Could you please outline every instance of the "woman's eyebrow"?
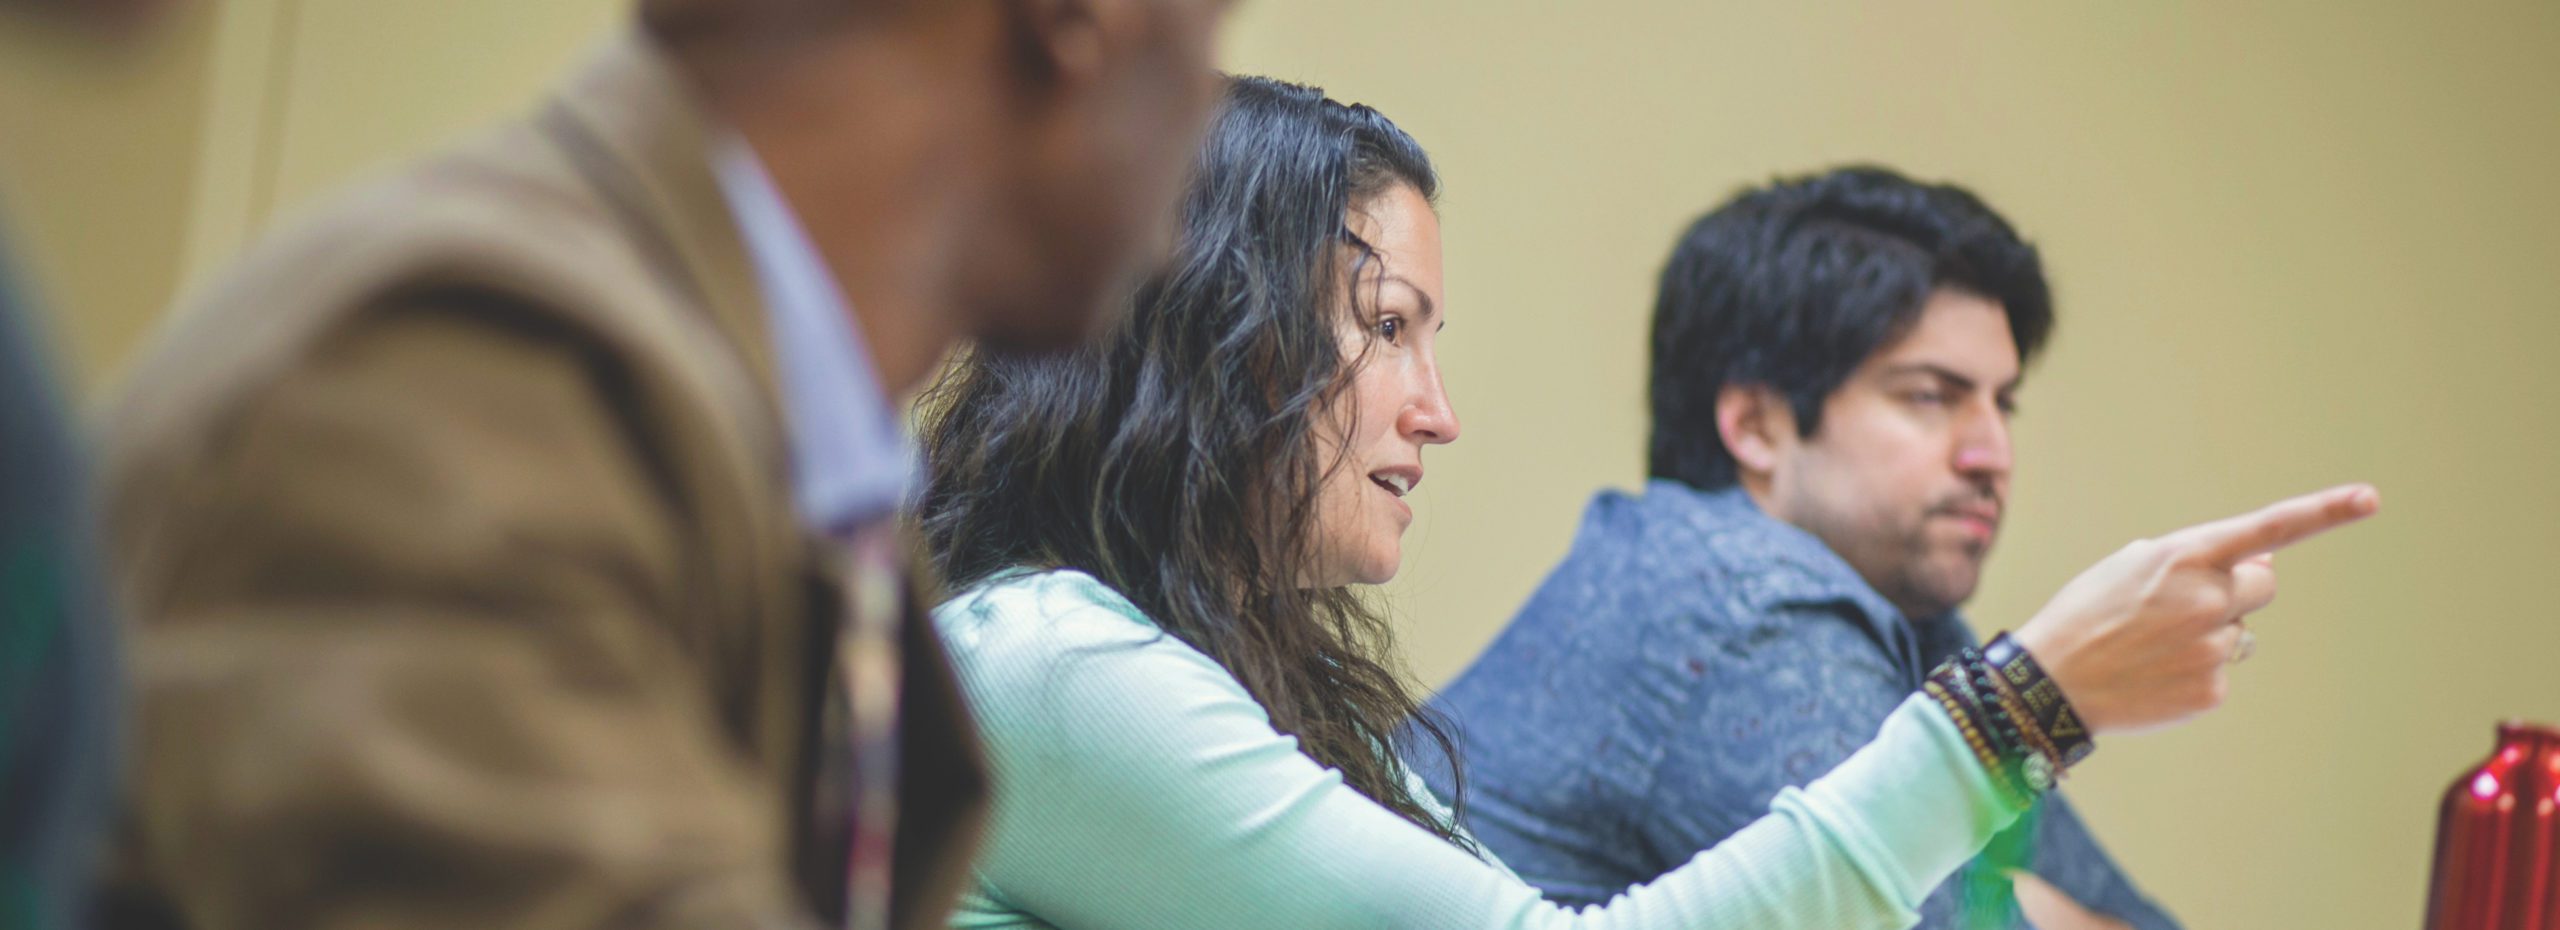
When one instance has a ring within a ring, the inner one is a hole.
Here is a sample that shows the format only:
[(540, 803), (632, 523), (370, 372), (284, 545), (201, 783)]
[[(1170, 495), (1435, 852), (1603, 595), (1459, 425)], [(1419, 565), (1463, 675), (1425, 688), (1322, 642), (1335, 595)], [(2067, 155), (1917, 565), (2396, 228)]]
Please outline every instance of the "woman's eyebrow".
[(1413, 293), (1419, 303), (1419, 311), (1417, 315), (1420, 321), (1429, 321), (1437, 315), (1437, 305), (1428, 294), (1409, 280), (1399, 275), (1391, 275), (1383, 278), (1382, 283), (1395, 283), (1402, 284)]

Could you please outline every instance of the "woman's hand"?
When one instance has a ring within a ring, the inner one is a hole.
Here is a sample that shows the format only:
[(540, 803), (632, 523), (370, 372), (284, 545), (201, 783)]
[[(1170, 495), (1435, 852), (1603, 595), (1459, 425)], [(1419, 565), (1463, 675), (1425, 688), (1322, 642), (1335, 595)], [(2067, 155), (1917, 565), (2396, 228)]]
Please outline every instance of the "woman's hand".
[(2378, 491), (2357, 483), (2277, 502), (2252, 513), (2203, 524), (2128, 545), (2073, 579), (2013, 637), (2038, 661), (2093, 732), (2124, 731), (2177, 723), (2219, 706), (2227, 690), (2227, 668), (2240, 646), (2242, 617), (2267, 605), (2276, 594), (2273, 552), (2319, 533), (2370, 516), (2379, 508)]

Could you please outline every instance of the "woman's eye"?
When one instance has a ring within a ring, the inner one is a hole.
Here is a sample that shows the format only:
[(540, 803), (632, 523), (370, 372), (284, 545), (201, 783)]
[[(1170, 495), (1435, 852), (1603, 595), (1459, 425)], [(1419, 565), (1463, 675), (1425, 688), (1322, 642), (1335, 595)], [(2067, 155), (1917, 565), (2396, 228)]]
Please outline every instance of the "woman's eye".
[(1391, 344), (1399, 344), (1402, 327), (1402, 322), (1400, 318), (1388, 317), (1381, 320), (1378, 325), (1378, 332), (1381, 338)]

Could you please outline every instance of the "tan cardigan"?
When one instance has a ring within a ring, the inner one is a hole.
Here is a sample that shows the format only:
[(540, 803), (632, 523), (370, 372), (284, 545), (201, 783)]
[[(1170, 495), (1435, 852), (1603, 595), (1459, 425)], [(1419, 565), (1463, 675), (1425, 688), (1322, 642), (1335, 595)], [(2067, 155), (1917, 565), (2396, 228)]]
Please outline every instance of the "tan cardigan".
[[(757, 927), (815, 925), (842, 909), (844, 766), (815, 745), (842, 598), (834, 544), (803, 532), (791, 505), (780, 403), (755, 278), (709, 169), (704, 115), (666, 61), (641, 38), (621, 39), (530, 119), (358, 190), (265, 243), (173, 321), (113, 404), (104, 439), (115, 579), (132, 617), (136, 696), (127, 830), (106, 900), (121, 923), (217, 928)], [(909, 602), (896, 924), (938, 927), (965, 874), (984, 805), (983, 765), (938, 640)]]

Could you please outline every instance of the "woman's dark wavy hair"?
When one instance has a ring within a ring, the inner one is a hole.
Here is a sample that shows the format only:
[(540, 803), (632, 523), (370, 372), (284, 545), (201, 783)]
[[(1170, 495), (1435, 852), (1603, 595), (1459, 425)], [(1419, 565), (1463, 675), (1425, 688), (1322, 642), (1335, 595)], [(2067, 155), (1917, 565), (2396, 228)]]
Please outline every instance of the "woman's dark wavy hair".
[(1235, 77), (1209, 130), (1182, 208), (1179, 245), (1168, 266), (1139, 291), (1128, 314), (1093, 346), (1070, 354), (1033, 357), (982, 350), (954, 365), (921, 403), (929, 478), (919, 517), (940, 571), (958, 589), (1015, 566), (1081, 569), (1123, 594), (1168, 633), (1220, 662), (1315, 761), (1340, 771), (1349, 786), (1445, 840), (1475, 849), (1408, 795), (1400, 761), (1418, 740), (1459, 765), (1448, 730), (1402, 678), (1389, 623), (1349, 589), (1304, 587), (1316, 573), (1317, 490), (1342, 460), (1320, 461), (1315, 430), (1366, 354), (1346, 360), (1339, 332), (1356, 323), (1363, 332), (1375, 302), (1357, 282), (1377, 253), (1348, 229), (1348, 212), (1403, 184), (1434, 198), (1438, 179), (1415, 140), (1370, 107), (1337, 103), (1309, 86)]

